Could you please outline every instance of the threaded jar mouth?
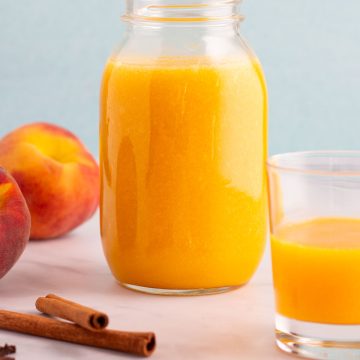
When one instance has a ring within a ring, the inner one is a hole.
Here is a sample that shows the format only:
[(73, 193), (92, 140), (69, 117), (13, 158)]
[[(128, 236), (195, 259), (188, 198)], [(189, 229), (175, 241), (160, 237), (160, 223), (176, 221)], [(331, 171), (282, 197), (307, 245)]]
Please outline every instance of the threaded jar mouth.
[(132, 21), (149, 22), (174, 22), (178, 23), (199, 22), (218, 22), (239, 21), (243, 20), (243, 16), (239, 12), (239, 8), (242, 0), (181, 0), (128, 0), (126, 14), (121, 18), (125, 21), (134, 22)]

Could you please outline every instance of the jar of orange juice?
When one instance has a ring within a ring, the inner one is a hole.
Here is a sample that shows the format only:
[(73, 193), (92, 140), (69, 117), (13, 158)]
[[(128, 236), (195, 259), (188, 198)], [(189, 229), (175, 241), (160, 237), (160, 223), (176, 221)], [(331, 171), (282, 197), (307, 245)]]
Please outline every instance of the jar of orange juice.
[(106, 258), (115, 277), (125, 287), (149, 293), (182, 295), (215, 293), (229, 290), (247, 282), (256, 269), (263, 252), (267, 228), (265, 160), (267, 153), (267, 97), (265, 81), (259, 61), (239, 34), (239, 25), (242, 18), (238, 12), (239, 0), (128, 0), (124, 19), (127, 28), (120, 47), (109, 59), (104, 72), (101, 94), (100, 152), (101, 166), (101, 234)]

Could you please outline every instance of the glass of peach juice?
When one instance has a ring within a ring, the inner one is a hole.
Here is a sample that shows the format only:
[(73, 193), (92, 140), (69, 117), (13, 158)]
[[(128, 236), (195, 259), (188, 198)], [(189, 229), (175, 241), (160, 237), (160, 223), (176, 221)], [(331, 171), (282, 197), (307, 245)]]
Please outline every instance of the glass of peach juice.
[(271, 157), (268, 162), (272, 263), (276, 310), (276, 341), (279, 348), (289, 353), (315, 359), (360, 359), (360, 151), (315, 151), (283, 154)]

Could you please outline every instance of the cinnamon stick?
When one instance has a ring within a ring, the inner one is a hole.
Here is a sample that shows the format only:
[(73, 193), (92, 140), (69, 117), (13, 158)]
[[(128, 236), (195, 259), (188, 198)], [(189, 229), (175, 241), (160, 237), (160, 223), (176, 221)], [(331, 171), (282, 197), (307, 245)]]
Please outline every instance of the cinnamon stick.
[(128, 353), (146, 357), (150, 356), (154, 352), (156, 345), (155, 334), (150, 332), (128, 332), (104, 329), (100, 332), (96, 332), (83, 328), (78, 325), (40, 316), (12, 312), (4, 310), (0, 310), (0, 329), (12, 331), (68, 342), (96, 347), (114, 350)]
[(35, 307), (41, 312), (45, 314), (57, 317), (71, 321), (89, 330), (102, 330), (108, 325), (109, 321), (108, 316), (101, 312), (63, 298), (53, 294), (50, 294), (45, 297), (39, 297), (36, 302)]
[(4, 346), (0, 346), (0, 356), (3, 357), (7, 357), (7, 355), (14, 354), (16, 351), (16, 346), (12, 345), (5, 344)]

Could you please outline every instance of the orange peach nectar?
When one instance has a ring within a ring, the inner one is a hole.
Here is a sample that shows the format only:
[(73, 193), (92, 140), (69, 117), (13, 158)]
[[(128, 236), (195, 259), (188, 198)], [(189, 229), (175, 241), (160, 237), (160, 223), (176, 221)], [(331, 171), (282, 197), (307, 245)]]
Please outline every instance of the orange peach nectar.
[(267, 101), (263, 75), (256, 60), (241, 59), (228, 63), (212, 64), (205, 58), (164, 58), (155, 63), (131, 64), (124, 59), (111, 59), (105, 70), (102, 89), (101, 112), (101, 231), (106, 257), (115, 276), (122, 283), (162, 289), (191, 289), (241, 285), (247, 282), (256, 269), (264, 249), (266, 230), (266, 186), (264, 165), (267, 151), (266, 134)]
[(273, 271), (277, 310), (279, 314), (291, 318), (304, 321), (334, 324), (360, 324), (360, 220), (347, 218), (320, 218), (305, 222), (287, 225), (276, 229), (272, 238), (272, 249)]

